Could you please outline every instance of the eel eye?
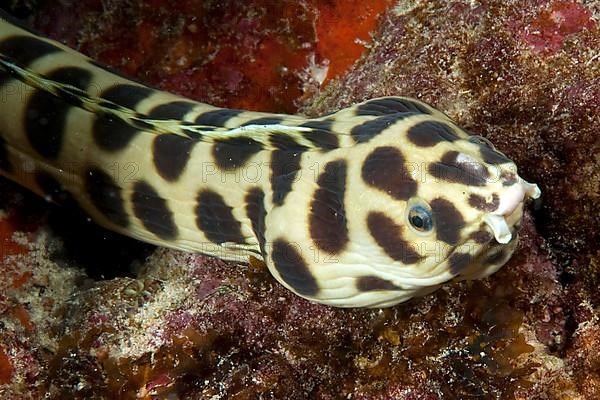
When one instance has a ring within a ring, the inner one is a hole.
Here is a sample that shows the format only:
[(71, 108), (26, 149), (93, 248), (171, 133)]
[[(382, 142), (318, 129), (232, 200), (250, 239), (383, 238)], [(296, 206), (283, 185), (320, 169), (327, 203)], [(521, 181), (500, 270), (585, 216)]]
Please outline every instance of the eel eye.
[(482, 146), (485, 146), (491, 149), (495, 149), (494, 145), (486, 138), (483, 137), (478, 135), (474, 135), (469, 137), (469, 142)]
[(419, 232), (428, 232), (432, 230), (433, 226), (433, 221), (431, 211), (426, 207), (422, 205), (418, 204), (411, 207), (408, 214), (408, 218), (409, 222), (413, 228)]

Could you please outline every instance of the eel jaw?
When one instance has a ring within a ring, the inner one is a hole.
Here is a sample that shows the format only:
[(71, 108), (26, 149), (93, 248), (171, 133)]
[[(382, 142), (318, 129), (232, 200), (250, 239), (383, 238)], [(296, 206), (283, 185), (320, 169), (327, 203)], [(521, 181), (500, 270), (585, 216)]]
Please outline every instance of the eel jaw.
[(483, 220), (491, 229), (497, 242), (503, 244), (509, 243), (512, 239), (512, 233), (506, 219), (511, 217), (523, 203), (526, 199), (538, 199), (541, 195), (541, 191), (537, 185), (530, 183), (519, 177), (517, 183), (507, 189), (506, 193), (501, 197), (499, 206), (495, 213), (485, 215)]

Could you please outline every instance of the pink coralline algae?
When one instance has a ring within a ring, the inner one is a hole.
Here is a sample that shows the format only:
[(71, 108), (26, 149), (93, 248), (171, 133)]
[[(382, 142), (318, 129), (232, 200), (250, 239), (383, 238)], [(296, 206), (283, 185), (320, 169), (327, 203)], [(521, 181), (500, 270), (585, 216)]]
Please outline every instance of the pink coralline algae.
[(531, 46), (536, 51), (553, 53), (561, 49), (568, 36), (577, 33), (584, 29), (592, 29), (596, 26), (596, 22), (592, 18), (592, 12), (582, 4), (574, 1), (556, 1), (549, 4), (540, 11), (539, 15), (522, 28), (521, 35), (524, 41)]

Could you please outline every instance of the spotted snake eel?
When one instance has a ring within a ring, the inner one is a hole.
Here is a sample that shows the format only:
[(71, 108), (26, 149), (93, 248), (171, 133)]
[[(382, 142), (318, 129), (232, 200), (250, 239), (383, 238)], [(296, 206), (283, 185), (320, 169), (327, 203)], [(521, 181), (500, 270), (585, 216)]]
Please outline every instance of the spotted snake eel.
[(5, 14), (0, 14), (0, 174), (55, 202), (83, 209), (97, 223), (119, 233), (154, 244), (246, 263), (251, 256), (264, 261), (275, 278), (288, 289), (309, 300), (340, 307), (387, 307), (433, 291), (446, 282), (487, 277), (505, 264), (516, 248), (525, 201), (540, 196), (538, 187), (520, 178), (514, 163), (482, 137), (468, 134), (441, 112), (420, 101), (402, 97), (379, 97), (318, 118), (218, 108), (160, 91), (121, 76), (57, 42), (40, 37)]

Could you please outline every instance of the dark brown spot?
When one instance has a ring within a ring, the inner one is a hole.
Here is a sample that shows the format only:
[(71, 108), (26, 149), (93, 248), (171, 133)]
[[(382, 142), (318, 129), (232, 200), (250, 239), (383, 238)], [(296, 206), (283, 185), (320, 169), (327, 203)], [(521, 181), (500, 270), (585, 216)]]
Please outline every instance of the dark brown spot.
[(399, 121), (403, 120), (412, 116), (417, 115), (417, 113), (411, 112), (407, 112), (405, 113), (397, 113), (380, 117), (363, 123), (352, 128), (351, 133), (352, 138), (358, 143), (363, 143), (367, 142), (387, 129)]
[(92, 75), (89, 71), (82, 68), (76, 67), (60, 67), (55, 69), (47, 74), (48, 79), (67, 85), (70, 85), (81, 90), (86, 90), (88, 87), (92, 79)]
[(517, 183), (517, 177), (515, 173), (507, 171), (503, 171), (500, 177), (502, 181), (502, 185), (505, 187), (511, 186), (516, 183)]
[(244, 112), (242, 110), (232, 109), (217, 109), (200, 114), (196, 119), (195, 123), (199, 125), (205, 125), (209, 126), (224, 127), (229, 120)]
[(153, 94), (154, 90), (144, 86), (129, 84), (116, 84), (103, 91), (100, 95), (101, 98), (126, 108), (133, 110), (135, 110), (138, 105)]
[(280, 124), (283, 120), (282, 118), (278, 117), (263, 117), (255, 119), (254, 119), (244, 123), (240, 126), (259, 125), (271, 125)]
[(273, 244), (272, 253), (272, 258), (274, 267), (278, 272), (285, 283), (296, 292), (301, 295), (308, 296), (313, 296), (317, 294), (319, 290), (316, 280), (310, 271), (305, 261), (297, 249), (285, 240), (281, 239), (277, 239)]
[(166, 180), (171, 182), (177, 180), (184, 170), (189, 160), (192, 151), (197, 141), (189, 138), (173, 134), (162, 134), (156, 136), (153, 141), (153, 160), (159, 174)]
[(333, 254), (337, 254), (343, 250), (348, 243), (349, 239), (344, 199), (346, 186), (347, 172), (347, 166), (344, 160), (331, 161), (325, 166), (325, 170), (319, 177), (317, 182), (318, 188), (316, 191), (310, 207), (309, 223), (310, 233), (312, 239), (318, 248)]
[(374, 276), (365, 276), (356, 279), (356, 287), (359, 291), (363, 292), (385, 290), (401, 290), (401, 288), (394, 284), (390, 281)]
[(61, 98), (64, 102), (74, 107), (83, 108), (84, 102), (85, 100), (89, 100), (89, 97), (85, 91), (74, 88), (65, 86), (57, 88), (57, 96)]
[(39, 59), (54, 53), (62, 52), (61, 49), (48, 42), (41, 39), (29, 36), (12, 36), (0, 41), (0, 54), (9, 58), (21, 67), (27, 67), (38, 59)]
[(497, 265), (501, 263), (506, 258), (506, 254), (504, 250), (499, 250), (489, 256), (485, 259), (483, 261), (483, 265)]
[(77, 67), (60, 67), (47, 74), (47, 78), (67, 86), (62, 86), (58, 87), (57, 96), (61, 98), (64, 102), (72, 106), (81, 108), (83, 104), (83, 100), (89, 98), (86, 91), (93, 77), (90, 71)]
[(465, 222), (462, 215), (450, 201), (442, 198), (435, 198), (430, 204), (433, 213), (436, 226), (436, 235), (438, 240), (441, 240), (453, 246), (457, 244), (459, 240), (461, 231), (465, 227)]
[(302, 153), (308, 149), (304, 146), (299, 144), (293, 139), (288, 136), (280, 134), (276, 134), (271, 136), (270, 140), (272, 145), (278, 149), (271, 153), (271, 182), (273, 193), (273, 200), (274, 205), (279, 206), (283, 205), (286, 197), (289, 193), (296, 178), (298, 172), (300, 168)]
[(159, 105), (150, 110), (147, 116), (149, 119), (164, 120), (181, 120), (190, 112), (196, 107), (196, 104), (188, 101), (175, 101)]
[(269, 138), (270, 144), (274, 147), (279, 150), (293, 152), (303, 152), (309, 149), (305, 146), (300, 144), (292, 137), (282, 133), (272, 133)]
[(0, 170), (5, 171), (3, 172), (11, 173), (14, 171), (13, 166), (8, 157), (8, 151), (5, 139), (1, 136), (0, 137)]
[(34, 179), (38, 187), (50, 201), (63, 205), (71, 205), (74, 201), (70, 193), (64, 189), (64, 188), (54, 176), (47, 172), (40, 170), (35, 172)]
[(153, 187), (144, 181), (135, 182), (131, 199), (134, 213), (147, 230), (163, 240), (172, 240), (176, 238), (178, 230), (173, 219), (173, 214), (169, 208), (165, 199), (161, 197)]
[(411, 142), (420, 147), (431, 147), (441, 142), (455, 142), (458, 138), (456, 134), (450, 126), (442, 122), (436, 121), (424, 121), (418, 123), (410, 128), (407, 133), (407, 137)]
[(387, 147), (379, 147), (369, 154), (364, 163), (362, 169), (362, 178), (367, 184), (387, 193), (395, 199), (403, 200), (407, 200), (415, 195), (417, 191), (417, 183), (411, 176), (406, 167), (404, 158), (401, 152), (395, 147), (385, 146)]
[(495, 165), (507, 163), (512, 162), (507, 157), (497, 151), (485, 146), (480, 146), (480, 150), (482, 158), (487, 164), (491, 164)]
[(489, 175), (487, 169), (481, 164), (475, 160), (469, 161), (459, 161), (459, 155), (461, 154), (456, 151), (448, 151), (443, 156), (440, 162), (434, 162), (429, 167), (430, 174), (436, 178), (449, 182), (462, 184), (470, 186), (485, 186)]
[(265, 224), (266, 212), (264, 203), (265, 195), (263, 191), (259, 188), (252, 188), (247, 194), (245, 199), (246, 205), (246, 214), (251, 222), (254, 233), (257, 238), (263, 258), (267, 257), (265, 250)]
[(27, 138), (30, 144), (35, 151), (42, 156), (49, 159), (56, 159), (60, 152), (64, 138), (65, 132), (67, 115), (71, 107), (59, 98), (47, 92), (41, 91), (36, 91), (31, 97), (24, 110), (24, 124)]
[(449, 269), (452, 275), (456, 275), (460, 274), (466, 267), (468, 267), (472, 259), (471, 255), (467, 253), (453, 253), (448, 260)]
[(96, 168), (91, 168), (85, 172), (84, 179), (86, 192), (95, 208), (111, 222), (119, 226), (125, 227), (129, 224), (127, 213), (125, 212), (124, 203), (122, 195), (122, 190), (112, 178), (108, 174), (101, 170)]
[(320, 121), (309, 121), (299, 126), (312, 128), (312, 131), (304, 133), (304, 136), (314, 145), (325, 151), (329, 151), (339, 147), (339, 138), (331, 131), (333, 123), (333, 120), (322, 120)]
[[(42, 91), (36, 91), (30, 98), (24, 111), (24, 123), (27, 137), (33, 149), (39, 154), (48, 159), (54, 159), (58, 157), (64, 140), (67, 116), (72, 107), (68, 103), (48, 92)], [(48, 75), (48, 79), (67, 84), (83, 88), (87, 88), (92, 77), (90, 73), (79, 68), (73, 67), (57, 68)]]
[(404, 227), (395, 223), (394, 220), (379, 212), (371, 212), (367, 218), (367, 225), (370, 232), (375, 240), (388, 256), (394, 260), (399, 261), (407, 265), (417, 263), (422, 260), (422, 256), (414, 250), (414, 249), (402, 236), (402, 231)]
[(378, 99), (371, 100), (360, 105), (356, 109), (356, 115), (361, 116), (370, 115), (375, 116), (379, 116), (397, 113), (405, 113), (409, 112), (413, 113), (430, 114), (429, 110), (421, 104), (405, 98), (387, 97)]
[(154, 129), (155, 125), (147, 120), (146, 121), (146, 116), (142, 114), (137, 114), (133, 117), (128, 119), (128, 122), (133, 126), (141, 130), (151, 131)]
[(470, 194), (468, 201), (471, 206), (476, 209), (487, 212), (491, 212), (495, 211), (499, 207), (500, 201), (499, 196), (495, 193), (493, 193), (491, 201), (487, 202), (485, 197), (477, 194)]
[(99, 114), (95, 118), (92, 129), (92, 133), (94, 140), (98, 147), (105, 151), (114, 152), (122, 150), (127, 147), (136, 135), (140, 133), (138, 129), (109, 114)]
[(212, 149), (212, 155), (218, 167), (223, 170), (228, 170), (243, 167), (248, 160), (254, 155), (263, 149), (262, 144), (251, 138), (245, 137), (230, 137), (232, 138), (219, 139), (215, 140)]
[(485, 244), (489, 242), (493, 239), (493, 235), (489, 232), (485, 230), (474, 231), (470, 236), (470, 239), (477, 243), (478, 244)]
[(114, 103), (106, 101), (100, 100), (97, 105), (105, 109), (112, 110), (119, 110), (120, 108), (120, 106)]
[(197, 226), (211, 242), (218, 244), (225, 243), (244, 243), (245, 241), (241, 231), (241, 223), (233, 216), (232, 207), (228, 206), (222, 196), (215, 192), (208, 190), (202, 190), (197, 197), (197, 205), (195, 209)]

